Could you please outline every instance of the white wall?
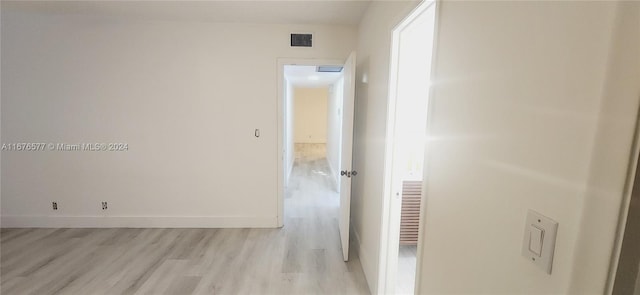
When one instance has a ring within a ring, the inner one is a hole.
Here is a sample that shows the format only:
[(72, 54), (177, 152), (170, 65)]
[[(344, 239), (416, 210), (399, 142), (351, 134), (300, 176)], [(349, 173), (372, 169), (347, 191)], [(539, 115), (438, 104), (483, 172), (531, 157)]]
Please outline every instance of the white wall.
[(285, 91), (284, 96), (285, 103), (284, 122), (285, 130), (284, 134), (285, 144), (285, 178), (285, 185), (287, 185), (292, 171), (295, 159), (294, 129), (294, 96), (293, 87), (291, 83), (285, 78)]
[(417, 5), (415, 1), (402, 1), (384, 2), (374, 1), (367, 10), (359, 27), (357, 53), (356, 90), (355, 108), (353, 166), (359, 173), (352, 181), (352, 191), (351, 216), (353, 231), (356, 241), (354, 246), (358, 251), (366, 278), (372, 293), (378, 294), (378, 265), (380, 246), (380, 234), (383, 194), (384, 156), (386, 125), (388, 85), (391, 39), (391, 30)]
[(640, 98), (640, 2), (623, 2), (618, 5), (614, 31), (609, 54), (609, 60), (602, 98), (588, 184), (588, 189), (582, 211), (580, 234), (576, 247), (574, 272), (572, 277), (571, 294), (604, 294), (610, 259), (613, 249), (618, 218), (625, 189), (633, 138)]
[(342, 126), (342, 120), (343, 94), (344, 80), (341, 78), (331, 86), (329, 90), (329, 97), (327, 113), (327, 140), (326, 147), (327, 159), (334, 178), (335, 189), (337, 190), (340, 182), (340, 175), (339, 171), (340, 167), (340, 162)]
[[(432, 102), (425, 225), (422, 230), (424, 240), (419, 293), (424, 294), (533, 294), (602, 294), (610, 255), (611, 225), (616, 222), (615, 203), (593, 195), (590, 189), (602, 183), (613, 192), (612, 199), (620, 198), (620, 187), (624, 182), (633, 122), (638, 101), (636, 87), (610, 93), (603, 82), (612, 80), (607, 76), (611, 44), (616, 4), (609, 2), (461, 2), (447, 1), (440, 3), (433, 97)], [(552, 275), (548, 275), (520, 255), (526, 209), (533, 209), (558, 221), (559, 225)], [(589, 218), (606, 222), (607, 226), (596, 226), (591, 233), (583, 233)], [(637, 45), (623, 50), (637, 70)], [(638, 83), (636, 70), (632, 81), (612, 83), (629, 87)], [(593, 177), (608, 174), (606, 179), (597, 180)], [(584, 208), (606, 203), (604, 207)], [(616, 99), (608, 93), (621, 94)]]
[(326, 143), (327, 137), (327, 108), (329, 92), (327, 87), (317, 88), (300, 88), (296, 87), (294, 90), (294, 118), (294, 139), (295, 143)]
[[(2, 152), (2, 226), (276, 226), (277, 204), (277, 163), (280, 159), (277, 147), (276, 71), (278, 58), (309, 58), (344, 59), (355, 47), (356, 28), (349, 26), (299, 25), (229, 24), (102, 19), (70, 15), (25, 14), (12, 10), (2, 9), (2, 142), (122, 142), (130, 144), (128, 152)], [(315, 44), (313, 48), (289, 48), (289, 33), (293, 31), (313, 31)], [(109, 209), (103, 213), (99, 205), (102, 200), (109, 201)], [(54, 213), (50, 207), (53, 200), (57, 201), (60, 209)], [(254, 137), (255, 128), (261, 129), (261, 138)]]

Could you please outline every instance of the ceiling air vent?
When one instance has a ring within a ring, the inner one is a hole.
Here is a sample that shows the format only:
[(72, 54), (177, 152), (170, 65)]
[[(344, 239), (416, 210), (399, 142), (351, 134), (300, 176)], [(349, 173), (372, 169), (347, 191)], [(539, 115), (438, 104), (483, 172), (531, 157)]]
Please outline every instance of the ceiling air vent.
[(343, 68), (343, 66), (318, 66), (316, 70), (317, 72), (336, 73), (342, 72)]
[(313, 35), (312, 34), (304, 33), (292, 33), (291, 36), (291, 47), (312, 47), (312, 39)]

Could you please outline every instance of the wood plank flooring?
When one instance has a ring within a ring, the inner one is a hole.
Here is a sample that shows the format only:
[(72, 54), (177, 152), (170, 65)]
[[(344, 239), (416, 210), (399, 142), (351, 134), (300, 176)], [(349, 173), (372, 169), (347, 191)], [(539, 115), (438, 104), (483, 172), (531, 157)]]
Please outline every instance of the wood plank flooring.
[(342, 262), (337, 221), (339, 197), (329, 188), (331, 183), (326, 159), (302, 154), (296, 161), (285, 201), (285, 227), (278, 229), (136, 229), (117, 228), (99, 229), (3, 229), (0, 233), (0, 290), (2, 294), (370, 294), (358, 259), (354, 254), (349, 262)]
[(395, 294), (400, 295), (407, 295), (414, 294), (414, 290), (416, 271), (416, 265), (417, 245), (399, 245), (398, 269)]

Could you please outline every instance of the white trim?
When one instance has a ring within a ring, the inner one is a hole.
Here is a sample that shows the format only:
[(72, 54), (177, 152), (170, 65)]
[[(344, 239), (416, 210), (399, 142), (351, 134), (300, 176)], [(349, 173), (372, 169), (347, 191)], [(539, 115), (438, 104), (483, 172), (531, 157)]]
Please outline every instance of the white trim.
[[(393, 173), (393, 139), (395, 135), (395, 124), (398, 66), (399, 33), (400, 25), (405, 26), (406, 18), (392, 30), (392, 43), (390, 57), (389, 81), (386, 132), (386, 141), (385, 145), (383, 197), (380, 242), (380, 251), (378, 281), (378, 290), (377, 294), (386, 294), (391, 292), (394, 288), (388, 285), (393, 283), (390, 269), (397, 269), (397, 264), (398, 246), (389, 246), (394, 243), (398, 243), (398, 239), (391, 239), (391, 217), (392, 213), (391, 206), (391, 200), (393, 197), (392, 171)], [(395, 248), (394, 250), (389, 248)]]
[(277, 222), (276, 217), (252, 217), (230, 216), (216, 216), (214, 217), (202, 216), (98, 216), (1, 216), (2, 228), (30, 228), (34, 227), (43, 228), (273, 228), (277, 227)]
[[(399, 219), (396, 223), (392, 219), (391, 201), (393, 197), (392, 171), (393, 167), (393, 153), (395, 132), (394, 128), (390, 128), (391, 124), (395, 125), (396, 111), (396, 101), (398, 66), (399, 32), (411, 23), (419, 16), (434, 5), (434, 28), (431, 63), (431, 80), (433, 81), (434, 75), (436, 48), (439, 1), (433, 0), (427, 0), (422, 2), (403, 19), (392, 31), (392, 40), (390, 64), (387, 117), (387, 124), (385, 150), (383, 205), (380, 238), (380, 248), (378, 282), (378, 294), (389, 294), (395, 291), (396, 273), (391, 271), (397, 269), (398, 257), (398, 238), (396, 234), (392, 234), (393, 229), (391, 225), (399, 224)], [(420, 294), (420, 282), (421, 264), (423, 249), (423, 240), (422, 229), (424, 229), (424, 217), (426, 213), (426, 185), (428, 176), (427, 171), (428, 167), (427, 163), (428, 159), (425, 146), (423, 182), (421, 201), (419, 228), (416, 263), (415, 285), (414, 294)], [(431, 99), (433, 92), (432, 87), (429, 92), (427, 115), (427, 132), (428, 134), (432, 113), (432, 104)]]
[[(295, 156), (295, 153), (291, 153), (291, 155), (294, 159), (289, 159), (285, 148), (289, 147), (289, 142), (283, 142), (283, 152), (282, 159), (284, 166), (285, 171), (284, 186), (285, 189), (288, 188), (294, 164)], [(291, 100), (285, 94), (290, 94), (293, 90), (293, 86), (291, 82), (285, 77), (282, 82), (283, 88), (283, 100)], [(286, 111), (290, 105), (294, 103), (290, 101), (283, 102), (283, 111), (283, 128), (287, 128), (288, 120)], [(290, 135), (292, 142), (293, 140), (293, 135)], [(290, 143), (295, 147), (295, 142)], [(284, 141), (284, 137), (282, 140)], [(289, 117), (293, 118), (292, 116)]]
[[(422, 292), (421, 277), (423, 264), (422, 263), (424, 252), (424, 239), (423, 230), (425, 227), (425, 217), (427, 213), (427, 208), (428, 200), (426, 196), (427, 188), (428, 188), (430, 155), (428, 141), (425, 147), (423, 174), (423, 181), (421, 206), (420, 210), (419, 231), (416, 255), (416, 274), (414, 292), (416, 294), (421, 294)], [(437, 77), (436, 72), (437, 64), (439, 29), (439, 18), (441, 7), (440, 2), (443, 0), (434, 0), (434, 26), (430, 76), (431, 82), (436, 81)], [(429, 92), (429, 96), (427, 110), (427, 126), (426, 131), (427, 135), (432, 134), (431, 129), (433, 125), (434, 109), (435, 108), (433, 99), (435, 90), (434, 84), (432, 82)]]
[(312, 66), (325, 65), (344, 65), (344, 61), (333, 59), (321, 59), (287, 58), (278, 58), (277, 61), (277, 130), (277, 147), (276, 151), (277, 167), (277, 199), (278, 199), (276, 211), (277, 221), (277, 226), (280, 227), (284, 226), (284, 201), (285, 175), (287, 172), (284, 163), (285, 156), (284, 143), (284, 108), (285, 104), (284, 99), (284, 65), (308, 65)]
[(638, 166), (638, 159), (640, 156), (640, 117), (637, 117), (631, 154), (628, 169), (627, 179), (626, 179), (624, 195), (623, 196), (614, 244), (613, 251), (611, 258), (608, 275), (605, 288), (605, 294), (612, 294), (617, 272), (626, 226), (634, 184)]

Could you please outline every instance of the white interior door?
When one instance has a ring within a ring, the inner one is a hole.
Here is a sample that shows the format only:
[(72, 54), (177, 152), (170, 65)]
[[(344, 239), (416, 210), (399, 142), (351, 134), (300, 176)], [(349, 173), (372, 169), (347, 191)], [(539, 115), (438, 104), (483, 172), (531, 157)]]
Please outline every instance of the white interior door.
[(343, 72), (343, 88), (342, 127), (340, 173), (341, 173), (340, 190), (340, 203), (339, 228), (343, 253), (344, 261), (348, 261), (349, 245), (350, 215), (351, 185), (352, 176), (356, 176), (352, 168), (353, 125), (354, 121), (355, 78), (356, 56), (353, 51), (349, 56), (344, 65)]

